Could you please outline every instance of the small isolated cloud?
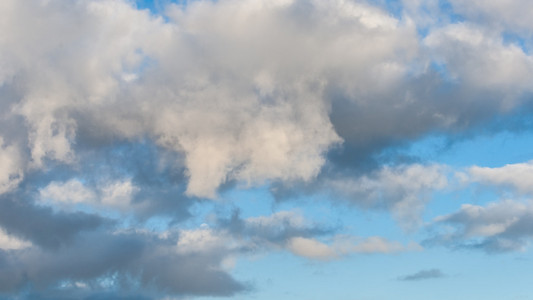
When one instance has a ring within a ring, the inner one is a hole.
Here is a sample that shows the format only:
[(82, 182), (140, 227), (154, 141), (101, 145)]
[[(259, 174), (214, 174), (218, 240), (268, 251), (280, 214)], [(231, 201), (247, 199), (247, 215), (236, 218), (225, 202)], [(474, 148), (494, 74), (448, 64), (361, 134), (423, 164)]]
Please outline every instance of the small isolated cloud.
[(398, 277), (398, 280), (403, 281), (417, 281), (442, 278), (448, 276), (441, 271), (442, 270), (436, 269), (429, 269), (427, 270), (422, 270), (415, 273)]

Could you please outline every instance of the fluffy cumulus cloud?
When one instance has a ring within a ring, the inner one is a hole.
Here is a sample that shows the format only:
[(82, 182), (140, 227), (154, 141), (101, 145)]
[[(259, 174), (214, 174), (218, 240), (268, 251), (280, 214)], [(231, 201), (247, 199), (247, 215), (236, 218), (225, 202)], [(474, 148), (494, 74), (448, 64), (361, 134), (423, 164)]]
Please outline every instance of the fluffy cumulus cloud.
[[(326, 261), (354, 255), (422, 250), (420, 245), (379, 236), (347, 233), (340, 222), (316, 222), (296, 211), (284, 210), (247, 214), (204, 216), (205, 210), (232, 203), (225, 192), (262, 187), (277, 198), (316, 194), (356, 210), (378, 209), (392, 214), (404, 229), (415, 230), (423, 223), (421, 217), (434, 192), (448, 188), (451, 170), (444, 165), (388, 153), (417, 139), (436, 132), (452, 139), (471, 134), (484, 125), (519, 114), (528, 117), (531, 111), (533, 64), (527, 33), (531, 26), (524, 1), (449, 1), (447, 11), (440, 1), (402, 1), (398, 12), (388, 11), (386, 1), (332, 0), (272, 0), (168, 1), (155, 12), (138, 8), (133, 0), (1, 0), (0, 5), (0, 297), (28, 299), (160, 298), (198, 296), (230, 296), (253, 289), (249, 283), (232, 277), (232, 267), (241, 256), (278, 251), (309, 259)], [(530, 239), (530, 203), (509, 200), (483, 206), (465, 204), (458, 212), (435, 219), (432, 225), (438, 232), (431, 242), (480, 247), (489, 251), (522, 250)], [(520, 197), (532, 194), (528, 182), (531, 162), (489, 169), (479, 165), (462, 171), (463, 182), (512, 188)]]
[(505, 45), (500, 35), (485, 28), (467, 23), (450, 24), (433, 31), (424, 39), (424, 44), (431, 49), (436, 62), (445, 65), (451, 79), (459, 80), (470, 89), (482, 92), (497, 93), (497, 97), (491, 96), (488, 100), (500, 110), (507, 110), (515, 108), (523, 93), (530, 94), (532, 90), (527, 80), (533, 73), (533, 59), (517, 44)]
[[(409, 52), (410, 44), (415, 44), (412, 28), (367, 5), (339, 1), (330, 4), (250, 1), (243, 3), (225, 1), (220, 3), (194, 2), (184, 10), (175, 5), (169, 8), (169, 22), (153, 17), (146, 11), (139, 11), (121, 1), (79, 1), (67, 4), (54, 1), (49, 3), (5, 3), (6, 28), (19, 28), (47, 38), (44, 43), (30, 34), (7, 34), (4, 43), (6, 64), (14, 65), (3, 81), (10, 86), (21, 85), (14, 93), (13, 113), (24, 118), (32, 164), (39, 168), (46, 158), (70, 164), (76, 160), (74, 141), (88, 137), (79, 135), (82, 131), (95, 139), (104, 139), (109, 135), (124, 139), (133, 139), (147, 135), (160, 145), (183, 154), (189, 180), (186, 193), (194, 196), (215, 197), (217, 187), (227, 181), (238, 180), (252, 184), (272, 179), (291, 180), (309, 180), (317, 175), (324, 162), (323, 154), (340, 140), (328, 118), (329, 105), (323, 96), (332, 75), (352, 82), (372, 71), (377, 78), (386, 75), (403, 58), (396, 53)], [(73, 24), (64, 35), (64, 24)], [(37, 20), (43, 19), (44, 26), (37, 26)]]

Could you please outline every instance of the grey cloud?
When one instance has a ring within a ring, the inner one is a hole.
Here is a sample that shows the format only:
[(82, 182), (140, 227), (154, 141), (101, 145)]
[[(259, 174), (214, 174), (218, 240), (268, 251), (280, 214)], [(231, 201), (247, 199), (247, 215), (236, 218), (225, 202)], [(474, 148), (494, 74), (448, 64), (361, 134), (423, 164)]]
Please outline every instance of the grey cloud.
[(533, 27), (533, 23), (529, 17), (526, 11), (533, 9), (532, 3), (526, 0), (510, 0), (512, 1), (496, 0), (483, 1), (477, 0), (472, 1), (458, 0), (449, 0), (449, 1), (457, 12), (486, 25), (495, 27), (501, 30), (515, 31), (527, 37), (530, 37), (530, 31)]
[[(431, 226), (435, 234), (423, 243), (427, 245), (442, 245), (453, 248), (479, 249), (489, 253), (498, 253), (524, 250), (532, 239), (533, 233), (531, 229), (533, 224), (532, 219), (533, 215), (531, 203), (523, 203), (516, 201), (506, 200), (493, 203), (483, 206), (464, 204), (459, 211), (449, 215), (438, 217)], [(441, 226), (446, 225), (452, 225), (453, 230), (442, 230)]]
[(420, 217), (426, 202), (430, 199), (432, 193), (436, 191), (444, 189), (448, 183), (445, 166), (433, 165), (426, 166), (418, 164), (410, 164), (391, 167), (387, 166), (366, 175), (355, 178), (340, 178), (326, 181), (325, 188), (355, 204), (365, 208), (382, 208), (390, 210), (405, 228), (414, 229), (420, 222)]
[(281, 211), (268, 216), (263, 216), (241, 219), (239, 210), (235, 210), (229, 218), (223, 218), (217, 219), (217, 224), (220, 229), (228, 230), (232, 234), (239, 237), (250, 240), (256, 245), (284, 247), (293, 237), (316, 237), (334, 234), (338, 229), (334, 227), (314, 223), (308, 220), (298, 213), (290, 211)]
[(166, 216), (178, 222), (190, 217), (189, 207), (197, 200), (185, 196), (186, 180), (181, 156), (157, 146), (149, 141), (124, 141), (120, 143), (111, 143), (102, 148), (90, 149), (83, 149), (79, 152), (80, 160), (87, 163), (82, 163), (78, 171), (73, 174), (87, 182), (87, 187), (93, 189), (111, 182), (123, 180), (131, 183), (136, 192), (132, 194), (131, 201), (128, 206), (124, 208), (126, 213), (131, 213), (143, 221), (155, 216)]
[(21, 182), (21, 190), (30, 190), (37, 194), (36, 200), (39, 204), (68, 211), (79, 210), (79, 204), (83, 204), (105, 214), (110, 211), (132, 216), (141, 221), (145, 221), (154, 217), (167, 217), (173, 222), (180, 222), (190, 217), (189, 208), (199, 200), (187, 197), (183, 194), (186, 187), (186, 178), (184, 174), (184, 168), (178, 155), (155, 145), (148, 141), (123, 141), (105, 144), (98, 147), (90, 146), (80, 148), (77, 153), (80, 161), (73, 166), (65, 166), (49, 163), (54, 166), (50, 170), (27, 173), (26, 179)]
[(35, 206), (29, 201), (8, 195), (3, 195), (0, 199), (0, 225), (6, 232), (46, 248), (58, 248), (73, 241), (79, 233), (94, 230), (104, 226), (112, 224), (112, 221), (98, 216), (81, 212), (71, 213), (55, 212), (50, 208), (39, 207)]
[(330, 174), (318, 178), (312, 185), (306, 186), (287, 187), (281, 184), (272, 186), (271, 190), (278, 200), (283, 200), (284, 198), (297, 197), (303, 193), (312, 193), (325, 194), (331, 197), (338, 203), (353, 205), (363, 209), (385, 210), (391, 212), (397, 221), (407, 230), (417, 229), (421, 222), (421, 216), (427, 202), (431, 200), (432, 194), (447, 187), (449, 172), (446, 166), (435, 164), (426, 165), (417, 163), (409, 164), (387, 165), (376, 168), (369, 168), (360, 174), (347, 172)]
[(125, 295), (129, 293), (150, 298), (159, 297), (163, 295), (207, 295), (230, 296), (237, 292), (248, 289), (247, 285), (238, 282), (220, 268), (221, 261), (229, 252), (215, 252), (187, 253), (179, 252), (175, 236), (164, 239), (150, 233), (96, 231), (85, 235), (71, 243), (52, 252), (35, 248), (1, 252), (2, 267), (0, 274), (2, 284), (0, 288), (2, 292), (21, 293), (28, 289), (37, 295), (72, 294), (65, 299), (100, 297), (115, 290)]
[(415, 273), (414, 274), (406, 275), (399, 277), (398, 276), (398, 280), (405, 281), (416, 281), (441, 278), (448, 276), (441, 271), (442, 270), (436, 269), (429, 269), (427, 270), (422, 270)]
[(419, 251), (423, 249), (417, 244), (412, 242), (406, 245), (377, 236), (365, 238), (338, 234), (339, 226), (327, 226), (312, 222), (296, 212), (288, 211), (280, 211), (268, 216), (261, 216), (242, 219), (236, 209), (229, 218), (221, 218), (217, 219), (219, 234), (228, 234), (243, 243), (243, 250), (250, 251), (286, 250), (296, 255), (310, 259), (326, 261), (343, 257), (354, 254), (397, 253), (407, 251)]

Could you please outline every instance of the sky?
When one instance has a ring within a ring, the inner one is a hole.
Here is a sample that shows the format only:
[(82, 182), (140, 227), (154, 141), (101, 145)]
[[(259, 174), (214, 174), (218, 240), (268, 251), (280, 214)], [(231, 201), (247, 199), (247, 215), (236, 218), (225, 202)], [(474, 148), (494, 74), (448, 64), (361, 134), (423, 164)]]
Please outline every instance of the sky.
[(253, 299), (360, 300), (531, 299), (533, 256), (533, 38), (533, 2), (526, 0), (137, 0), (1, 0), (0, 5), (0, 299), (174, 300)]

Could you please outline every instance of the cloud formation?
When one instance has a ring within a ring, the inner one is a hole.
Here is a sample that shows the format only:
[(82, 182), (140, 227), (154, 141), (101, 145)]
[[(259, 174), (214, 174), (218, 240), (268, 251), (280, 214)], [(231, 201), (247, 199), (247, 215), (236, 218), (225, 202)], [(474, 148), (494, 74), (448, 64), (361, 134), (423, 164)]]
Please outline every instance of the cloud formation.
[(300, 237), (290, 238), (288, 245), (288, 249), (295, 254), (307, 258), (319, 260), (328, 260), (341, 258), (348, 255), (355, 254), (386, 254), (413, 251), (421, 251), (423, 248), (416, 243), (412, 242), (406, 245), (394, 241), (390, 241), (384, 238), (375, 236), (363, 239), (349, 236), (336, 235), (332, 239), (330, 245), (314, 239)]
[(70, 299), (80, 297), (84, 298), (103, 293), (118, 291), (117, 296), (132, 294), (153, 299), (162, 296), (162, 291), (171, 295), (210, 295), (229, 296), (248, 287), (236, 281), (220, 267), (221, 259), (228, 253), (219, 251), (197, 252), (177, 251), (186, 245), (177, 243), (174, 236), (164, 237), (142, 232), (92, 232), (79, 237), (66, 246), (52, 252), (37, 248), (6, 251), (0, 249), (0, 259), (2, 266), (0, 273), (0, 292), (14, 292), (25, 287), (32, 287), (33, 293), (49, 295), (54, 293)]
[[(28, 299), (131, 298), (149, 299), (190, 296), (231, 296), (250, 289), (250, 285), (231, 276), (232, 261), (251, 253), (288, 252), (300, 257), (325, 261), (358, 254), (389, 253), (421, 250), (416, 242), (406, 244), (372, 234), (359, 236), (342, 233), (342, 225), (320, 224), (295, 211), (279, 210), (243, 218), (237, 210), (231, 217), (216, 216), (212, 223), (201, 212), (213, 202), (228, 204), (224, 191), (257, 187), (267, 188), (278, 198), (300, 195), (324, 195), (355, 210), (380, 210), (391, 214), (404, 229), (415, 230), (423, 223), (422, 215), (433, 194), (450, 186), (451, 167), (410, 157), (385, 157), (386, 152), (436, 132), (452, 140), (499, 120), (531, 114), (533, 63), (529, 42), (531, 25), (524, 1), (448, 1), (450, 13), (439, 1), (403, 1), (399, 13), (388, 12), (383, 1), (322, 0), (237, 0), (169, 2), (156, 13), (137, 8), (133, 0), (24, 1), (2, 0), (0, 4), (0, 296)], [(531, 240), (531, 205), (528, 201), (506, 200), (486, 205), (464, 204), (457, 212), (436, 218), (431, 226), (437, 232), (427, 243), (483, 249), (488, 252), (522, 251)], [(531, 162), (493, 168), (474, 166), (461, 171), (466, 183), (510, 188), (520, 197), (530, 196)], [(403, 278), (409, 280), (443, 276), (439, 270), (426, 270)]]
[(486, 185), (510, 189), (518, 194), (533, 195), (533, 189), (530, 183), (533, 175), (533, 162), (529, 161), (524, 163), (510, 164), (497, 168), (493, 168), (474, 166), (468, 170), (469, 180), (473, 182), (478, 182)]
[(355, 204), (364, 207), (389, 209), (406, 228), (415, 228), (420, 221), (420, 217), (426, 202), (430, 199), (432, 193), (445, 188), (448, 183), (446, 171), (444, 166), (434, 165), (425, 166), (417, 164), (411, 165), (403, 165), (392, 167), (387, 166), (366, 175), (356, 178), (346, 178), (329, 181), (325, 185), (336, 193), (348, 199)]
[[(438, 234), (426, 241), (428, 245), (436, 244), (445, 245), (455, 248), (479, 249), (489, 253), (499, 253), (513, 251), (523, 251), (530, 242), (533, 235), (531, 228), (532, 218), (532, 207), (530, 202), (525, 203), (509, 200), (498, 201), (485, 206), (481, 206), (469, 204), (463, 204), (457, 212), (448, 215), (437, 217), (433, 226), (442, 227)], [(453, 228), (446, 230), (445, 224), (451, 225)]]

